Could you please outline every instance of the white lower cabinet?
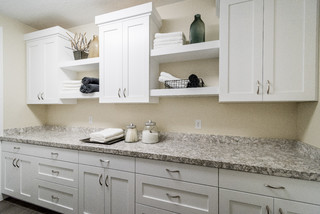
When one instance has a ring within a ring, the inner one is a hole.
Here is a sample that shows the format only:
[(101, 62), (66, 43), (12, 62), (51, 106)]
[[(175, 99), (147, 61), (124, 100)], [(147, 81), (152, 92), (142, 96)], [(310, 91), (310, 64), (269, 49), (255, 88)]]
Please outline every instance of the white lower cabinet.
[(274, 199), (274, 213), (277, 214), (319, 214), (320, 212), (320, 206), (314, 205), (298, 202), (286, 200), (278, 199)]
[(139, 204), (137, 204), (136, 207), (136, 214), (177, 214), (173, 212), (172, 212), (159, 209), (143, 205)]

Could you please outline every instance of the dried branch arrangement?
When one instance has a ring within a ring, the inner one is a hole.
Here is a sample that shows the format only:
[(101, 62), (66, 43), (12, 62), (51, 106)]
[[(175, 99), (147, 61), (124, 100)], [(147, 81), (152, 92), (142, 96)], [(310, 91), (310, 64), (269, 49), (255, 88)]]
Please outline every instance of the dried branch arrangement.
[(69, 40), (71, 43), (71, 48), (74, 51), (82, 51), (88, 53), (89, 51), (89, 46), (91, 42), (91, 40), (87, 41), (86, 34), (85, 32), (84, 34), (78, 33), (80, 34), (76, 33), (75, 34), (73, 38), (69, 33), (66, 34), (70, 37)]

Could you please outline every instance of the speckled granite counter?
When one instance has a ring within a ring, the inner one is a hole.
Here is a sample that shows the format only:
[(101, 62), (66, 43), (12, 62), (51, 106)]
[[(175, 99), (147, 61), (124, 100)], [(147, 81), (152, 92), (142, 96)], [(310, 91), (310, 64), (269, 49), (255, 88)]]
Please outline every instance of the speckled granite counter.
[(0, 140), (63, 148), (112, 154), (182, 163), (242, 171), (270, 175), (316, 181), (320, 182), (320, 154), (319, 149), (294, 140), (266, 139), (224, 136), (189, 134), (166, 133), (162, 134), (160, 143), (156, 144), (130, 143), (121, 142), (111, 145), (106, 145), (86, 143), (81, 142), (80, 139), (87, 138), (91, 132), (96, 130), (85, 128), (71, 128), (52, 126), (46, 126), (42, 127), (33, 127), (22, 129), (16, 129), (6, 130), (4, 136)]

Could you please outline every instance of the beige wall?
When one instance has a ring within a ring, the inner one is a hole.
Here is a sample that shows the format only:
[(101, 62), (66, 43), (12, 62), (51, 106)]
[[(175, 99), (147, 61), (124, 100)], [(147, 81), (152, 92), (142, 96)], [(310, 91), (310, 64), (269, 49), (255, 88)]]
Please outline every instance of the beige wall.
[[(163, 131), (220, 134), (231, 135), (285, 138), (296, 139), (297, 109), (297, 103), (264, 103), (256, 104), (252, 103), (244, 104), (219, 104), (218, 97), (210, 97), (188, 98), (176, 97), (178, 98), (161, 98), (159, 104), (99, 104), (97, 100), (79, 100), (77, 105), (49, 105), (47, 111), (47, 123), (52, 124), (74, 126), (115, 127), (124, 127), (130, 123), (135, 123), (141, 131), (144, 125), (147, 120), (151, 119), (157, 122), (159, 128)], [(182, 2), (166, 6), (159, 7), (158, 10), (163, 20), (162, 32), (178, 31), (182, 31), (189, 37), (189, 27), (193, 19), (194, 14), (200, 13), (206, 26), (206, 40), (218, 40), (219, 19), (215, 15), (215, 8), (214, 1), (210, 0), (187, 0)], [(212, 86), (218, 84), (218, 59), (206, 60), (189, 62), (164, 64), (160, 66), (160, 70), (166, 71), (182, 78), (186, 78), (192, 73), (196, 73), (198, 76), (203, 77), (207, 85)], [(92, 34), (98, 33), (98, 28), (92, 24), (71, 28), (70, 30), (76, 32), (86, 32), (91, 37)], [(202, 129), (198, 130), (194, 129), (194, 124), (196, 119), (202, 119)], [(88, 124), (88, 116), (93, 116), (93, 125)]]
[(4, 16), (0, 15), (0, 24), (3, 28), (4, 44), (4, 48), (3, 52), (4, 56), (3, 60), (4, 62), (3, 68), (4, 74), (4, 128), (10, 128), (40, 125), (44, 123), (46, 118), (46, 106), (34, 105), (26, 106), (26, 75), (25, 52), (25, 44), (23, 38), (23, 34), (36, 30), (19, 22)]

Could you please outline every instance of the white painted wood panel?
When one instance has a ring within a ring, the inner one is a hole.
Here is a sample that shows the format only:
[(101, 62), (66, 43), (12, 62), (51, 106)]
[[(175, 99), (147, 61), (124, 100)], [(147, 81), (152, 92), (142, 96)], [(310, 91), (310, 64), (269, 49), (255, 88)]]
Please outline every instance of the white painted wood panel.
[(143, 205), (139, 204), (136, 204), (136, 214), (177, 214), (173, 212), (172, 212), (159, 209)]
[[(267, 0), (264, 5), (264, 65), (263, 69), (264, 77), (264, 94), (263, 101), (296, 101), (317, 100), (318, 64), (318, 25), (319, 19), (318, 15), (319, 1), (315, 0)], [(270, 81), (270, 86), (269, 95), (267, 92), (267, 81)]]
[(171, 179), (184, 181), (213, 186), (218, 186), (218, 169), (214, 168), (197, 166), (169, 162), (141, 159), (136, 159), (136, 172), (140, 174), (150, 175), (160, 177)]
[(258, 87), (262, 82), (262, 62), (263, 6), (263, 0), (223, 0), (221, 4), (220, 31), (220, 40), (221, 44), (220, 53), (220, 62), (219, 83), (220, 87), (219, 98), (220, 102), (229, 101), (262, 101), (262, 86)]
[(90, 166), (83, 165), (79, 165), (79, 213), (84, 214), (90, 213), (93, 214), (104, 214), (105, 208), (104, 198), (105, 194), (104, 175), (104, 169), (102, 168)]
[[(229, 189), (259, 194), (274, 197), (293, 200), (320, 205), (320, 182), (315, 182), (295, 179), (291, 179), (282, 177), (270, 176), (258, 174), (227, 170), (219, 169), (219, 187)], [(284, 189), (274, 189), (266, 187), (265, 185), (270, 185), (274, 187), (284, 187)]]
[(104, 183), (106, 191), (105, 192), (105, 214), (135, 214), (135, 174), (128, 172), (124, 172), (116, 170), (106, 169), (105, 172), (105, 179)]
[(319, 214), (320, 212), (320, 206), (312, 205), (310, 204), (297, 202), (293, 201), (278, 199), (274, 199), (274, 213), (287, 214)]
[(137, 174), (136, 177), (136, 199), (137, 203), (143, 204), (167, 210), (174, 212), (183, 213), (203, 214), (206, 213), (214, 214), (218, 214), (218, 188), (208, 186), (189, 183), (180, 181), (161, 178)]
[(220, 187), (219, 192), (219, 213), (224, 214), (272, 214), (273, 212), (273, 198), (269, 197), (252, 194), (247, 193), (228, 190), (222, 189)]

